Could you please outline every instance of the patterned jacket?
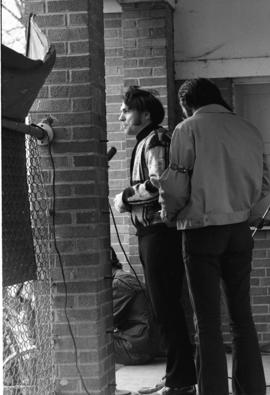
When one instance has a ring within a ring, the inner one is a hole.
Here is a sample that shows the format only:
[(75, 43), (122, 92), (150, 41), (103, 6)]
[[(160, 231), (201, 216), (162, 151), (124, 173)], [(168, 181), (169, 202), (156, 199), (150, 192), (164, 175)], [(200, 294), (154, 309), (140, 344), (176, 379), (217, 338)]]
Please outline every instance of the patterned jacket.
[(146, 126), (136, 137), (137, 141), (132, 153), (130, 167), (130, 187), (127, 188), (115, 198), (115, 208), (120, 212), (130, 211), (132, 221), (138, 232), (144, 228), (161, 223), (160, 211), (161, 207), (158, 201), (159, 197), (159, 178), (169, 163), (169, 152), (171, 136), (167, 130), (160, 126), (155, 127), (153, 124)]

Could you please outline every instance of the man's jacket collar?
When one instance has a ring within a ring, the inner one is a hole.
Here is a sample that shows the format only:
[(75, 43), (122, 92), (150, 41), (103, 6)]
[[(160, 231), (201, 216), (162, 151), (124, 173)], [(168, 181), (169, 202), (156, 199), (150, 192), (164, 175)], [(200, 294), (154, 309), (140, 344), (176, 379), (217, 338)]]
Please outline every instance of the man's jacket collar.
[(221, 105), (217, 104), (211, 104), (199, 108), (199, 109), (194, 112), (193, 116), (200, 113), (232, 113), (228, 109)]
[(155, 129), (156, 126), (152, 123), (151, 123), (148, 125), (143, 129), (136, 135), (137, 142), (139, 142), (145, 138), (146, 137), (147, 137), (150, 132)]

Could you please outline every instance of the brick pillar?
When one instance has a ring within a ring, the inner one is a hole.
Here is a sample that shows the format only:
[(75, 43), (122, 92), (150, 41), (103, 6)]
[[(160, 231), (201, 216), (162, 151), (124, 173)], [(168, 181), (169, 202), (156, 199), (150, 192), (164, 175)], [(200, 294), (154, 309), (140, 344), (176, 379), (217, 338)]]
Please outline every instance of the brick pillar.
[[(128, 85), (137, 85), (143, 88), (156, 90), (166, 110), (166, 117), (163, 124), (171, 129), (175, 126), (175, 102), (174, 59), (173, 36), (173, 8), (170, 1), (164, 0), (149, 1), (131, 0), (117, 0), (122, 8), (122, 14), (106, 14), (105, 19), (106, 76), (107, 92), (107, 116), (110, 145), (117, 144), (119, 151), (110, 165), (110, 183), (111, 197), (124, 188), (129, 183), (129, 161), (134, 143), (134, 139), (126, 137), (124, 133), (120, 131), (118, 118), (121, 101), (120, 95)], [(122, 239), (129, 255), (132, 265), (134, 263), (139, 274), (143, 272), (139, 263), (137, 247), (137, 240), (134, 227), (130, 223), (128, 216), (119, 215), (115, 214)], [(115, 243), (117, 251), (121, 251), (117, 244), (116, 236), (111, 239)]]
[[(88, 392), (92, 394), (108, 395), (114, 393), (115, 376), (112, 341), (111, 336), (107, 331), (112, 329), (112, 304), (111, 281), (103, 278), (111, 273), (111, 267), (108, 261), (108, 248), (110, 244), (110, 236), (108, 206), (108, 179), (106, 135), (105, 92), (104, 75), (103, 2), (99, 0), (44, 0), (37, 2), (33, 0), (27, 0), (27, 12), (33, 11), (38, 14), (37, 22), (46, 33), (50, 41), (56, 46), (57, 54), (56, 64), (32, 110), (32, 120), (37, 122), (49, 113), (56, 118), (54, 125), (55, 137), (51, 147), (56, 169), (56, 232), (57, 244), (61, 254), (68, 290), (67, 311), (77, 346), (78, 362)], [(76, 369), (74, 348), (64, 311), (65, 289), (57, 255), (53, 255), (54, 331), (56, 387), (56, 394), (87, 394)], [(52, 174), (47, 147), (42, 147), (42, 161), (47, 187), (51, 191)]]

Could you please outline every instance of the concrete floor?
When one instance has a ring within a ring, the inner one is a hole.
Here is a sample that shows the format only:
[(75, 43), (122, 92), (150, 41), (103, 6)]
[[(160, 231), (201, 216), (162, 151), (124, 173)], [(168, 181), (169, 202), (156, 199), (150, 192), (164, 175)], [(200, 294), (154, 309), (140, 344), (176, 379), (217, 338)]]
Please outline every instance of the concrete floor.
[[(145, 365), (133, 366), (125, 366), (121, 365), (117, 367), (116, 375), (116, 379), (117, 389), (122, 390), (127, 390), (135, 394), (140, 388), (149, 386), (151, 387), (160, 382), (165, 374), (165, 363), (161, 360), (157, 360), (150, 364)], [(263, 355), (263, 361), (266, 378), (267, 385), (270, 385), (270, 355)], [(229, 377), (231, 374), (231, 356), (229, 353), (227, 356), (228, 363)], [(270, 395), (270, 387), (267, 387), (267, 395)], [(231, 389), (231, 380), (229, 380), (230, 391)]]

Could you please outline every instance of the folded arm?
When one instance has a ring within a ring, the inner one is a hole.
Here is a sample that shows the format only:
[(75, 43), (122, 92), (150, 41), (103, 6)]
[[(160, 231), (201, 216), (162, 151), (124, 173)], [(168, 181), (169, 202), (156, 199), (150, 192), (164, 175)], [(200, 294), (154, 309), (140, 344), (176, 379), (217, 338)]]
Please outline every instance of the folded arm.
[(170, 164), (169, 166), (160, 178), (159, 183), (160, 202), (162, 209), (161, 213), (162, 219), (166, 222), (174, 221), (179, 211), (185, 207), (188, 202), (190, 195), (190, 190), (191, 186), (190, 181), (191, 174), (194, 166), (195, 156), (195, 152), (194, 141), (191, 129), (185, 124), (185, 123), (177, 125), (172, 137), (170, 153)]

